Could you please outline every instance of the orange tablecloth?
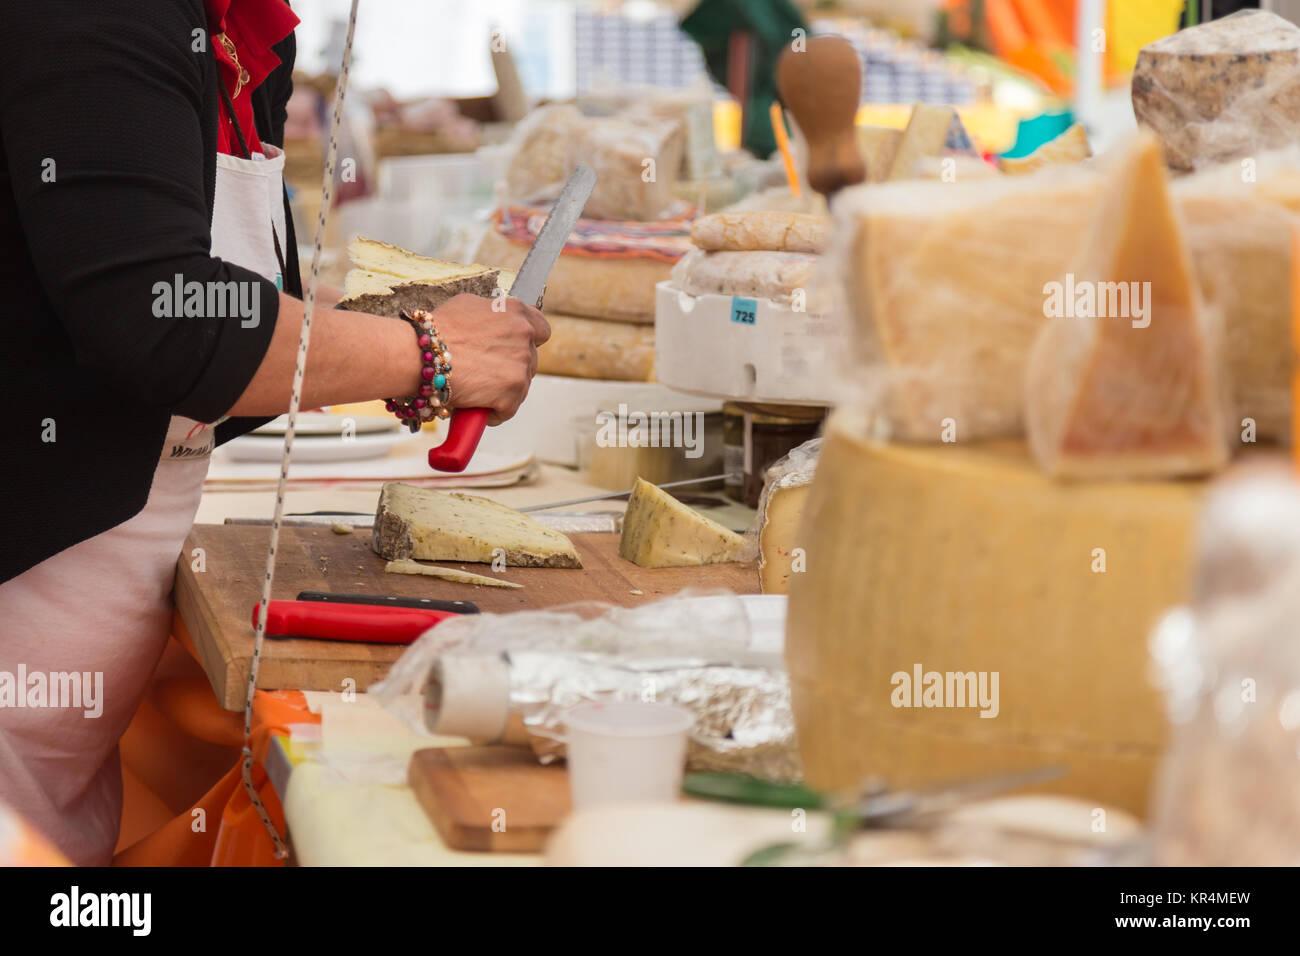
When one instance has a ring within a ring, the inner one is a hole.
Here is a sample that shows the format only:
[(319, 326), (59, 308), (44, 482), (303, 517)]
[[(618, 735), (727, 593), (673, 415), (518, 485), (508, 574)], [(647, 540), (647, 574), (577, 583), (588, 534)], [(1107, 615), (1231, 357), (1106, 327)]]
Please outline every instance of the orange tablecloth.
[[(216, 701), (179, 614), (173, 622), (173, 637), (155, 673), (152, 685), (121, 743), (125, 794), (122, 829), (115, 866), (284, 865), (273, 857), (273, 845), (244, 789), (241, 775), (242, 715), (223, 710)], [(283, 835), (284, 817), (278, 796), (268, 780), (263, 761), (273, 735), (286, 733), (290, 724), (319, 723), (299, 691), (259, 691), (255, 697), (252, 740), (255, 763), (253, 778), (263, 804)]]

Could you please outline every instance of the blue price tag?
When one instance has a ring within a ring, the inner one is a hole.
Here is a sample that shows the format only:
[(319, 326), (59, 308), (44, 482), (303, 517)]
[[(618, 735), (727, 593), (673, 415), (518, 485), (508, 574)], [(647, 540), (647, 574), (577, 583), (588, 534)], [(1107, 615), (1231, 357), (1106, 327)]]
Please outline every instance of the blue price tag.
[(732, 297), (731, 321), (752, 326), (756, 324), (757, 300), (750, 298)]

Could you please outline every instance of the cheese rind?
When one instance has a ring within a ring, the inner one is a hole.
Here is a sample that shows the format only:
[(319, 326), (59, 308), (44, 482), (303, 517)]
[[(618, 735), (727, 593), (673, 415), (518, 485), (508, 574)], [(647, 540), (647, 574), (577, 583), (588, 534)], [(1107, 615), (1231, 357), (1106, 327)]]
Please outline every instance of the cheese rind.
[[(498, 286), (498, 274), (494, 269), (475, 274), (436, 282), (415, 281), (394, 283), (385, 291), (368, 292), (350, 295), (338, 303), (338, 308), (397, 318), (404, 311), (424, 310), (433, 311), (456, 295), (469, 294), (488, 297), (494, 294)], [(378, 289), (378, 282), (371, 287)]]
[(450, 582), (509, 589), (519, 589), (524, 585), (455, 569), (423, 564), (410, 559), (390, 560), (384, 569), (388, 573), (429, 576)]
[(548, 313), (547, 318), (551, 331), (551, 338), (538, 349), (538, 373), (589, 379), (647, 382), (654, 379), (655, 329), (651, 326)]
[(1073, 284), (1082, 292), (1095, 291), (1090, 315), (1050, 317), (1030, 357), (1026, 381), (1026, 414), (1030, 444), (1040, 465), (1052, 475), (1071, 478), (1168, 477), (1208, 474), (1226, 463), (1227, 453), (1217, 366), (1181, 225), (1170, 196), (1159, 143), (1149, 133), (1138, 136), (1116, 158)]
[(1207, 309), (1223, 321), (1222, 351), (1235, 408), (1234, 427), (1253, 428), (1255, 439), (1290, 442), (1292, 425), (1292, 382), (1294, 351), (1291, 339), (1291, 310), (1290, 279), (1293, 235), (1300, 224), (1300, 153), (1289, 150), (1258, 156), (1254, 163), (1254, 182), (1243, 182), (1241, 163), (1231, 162), (1179, 179), (1171, 187), (1185, 226), (1196, 274)]
[(678, 501), (663, 490), (639, 478), (629, 499), (619, 545), (620, 556), (642, 567), (651, 568), (689, 566), (735, 561), (744, 545), (744, 538)]
[(424, 310), (432, 311), (459, 293), (492, 296), (503, 278), (498, 271), (479, 265), (462, 265), (417, 255), (393, 245), (359, 236), (348, 245), (348, 254), (354, 266), (344, 279), (344, 298), (337, 304), (340, 309), (397, 317), (404, 311)]
[(1132, 81), (1132, 101), (1137, 120), (1160, 136), (1169, 166), (1179, 170), (1191, 170), (1209, 164), (1249, 155), (1300, 140), (1300, 28), (1271, 12), (1249, 11), (1186, 29), (1146, 46), (1139, 54)]
[[(1048, 788), (1146, 814), (1152, 778), (1167, 735), (1163, 700), (1149, 680), (1149, 629), (1168, 608), (1187, 600), (1193, 560), (1192, 544), (1208, 481), (1160, 481), (1065, 484), (1051, 480), (1034, 465), (1021, 441), (924, 445), (871, 442), (864, 414), (841, 406), (831, 417), (802, 521), (808, 571), (791, 577), (785, 653), (800, 748), (809, 784), (819, 788), (851, 787), (876, 772), (896, 786), (919, 786), (1031, 766), (1066, 764), (1070, 774)], [(925, 671), (999, 674), (999, 709), (996, 719), (981, 719), (978, 707), (894, 707), (892, 674), (911, 674), (918, 663)]]
[(817, 438), (797, 447), (769, 467), (764, 477), (764, 488), (759, 503), (757, 516), (760, 588), (763, 593), (788, 594), (790, 575), (806, 572), (806, 549), (802, 544), (801, 531), (803, 511), (816, 470), (823, 439)]
[(789, 212), (755, 211), (724, 211), (696, 219), (691, 225), (691, 240), (697, 247), (710, 251), (753, 251), (760, 250), (819, 254), (825, 250), (830, 222), (828, 218)]
[[(655, 257), (607, 258), (561, 253), (548, 278), (543, 308), (567, 314), (623, 322), (654, 324), (654, 285), (670, 278), (673, 264)], [(505, 270), (519, 270), (530, 248), (510, 240), (490, 226), (484, 234), (475, 256), (477, 260)]]
[(390, 560), (414, 559), (491, 563), (500, 553), (508, 567), (581, 568), (580, 558), (569, 539), (521, 513), (486, 498), (452, 492), (441, 492), (401, 483), (389, 483), (382, 486), (371, 545), (376, 553)]

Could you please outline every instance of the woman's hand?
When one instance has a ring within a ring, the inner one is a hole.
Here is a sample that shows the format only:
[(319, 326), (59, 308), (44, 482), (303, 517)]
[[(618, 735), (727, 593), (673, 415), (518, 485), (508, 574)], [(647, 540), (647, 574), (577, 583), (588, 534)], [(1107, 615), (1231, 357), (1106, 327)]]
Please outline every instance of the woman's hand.
[[(482, 407), (491, 409), (490, 424), (498, 424), (512, 418), (526, 397), (538, 363), (537, 348), (550, 338), (550, 326), (540, 311), (515, 299), (496, 300), (461, 293), (433, 311), (433, 323), (451, 355), (452, 408)], [(504, 311), (493, 310), (494, 302), (504, 302)]]

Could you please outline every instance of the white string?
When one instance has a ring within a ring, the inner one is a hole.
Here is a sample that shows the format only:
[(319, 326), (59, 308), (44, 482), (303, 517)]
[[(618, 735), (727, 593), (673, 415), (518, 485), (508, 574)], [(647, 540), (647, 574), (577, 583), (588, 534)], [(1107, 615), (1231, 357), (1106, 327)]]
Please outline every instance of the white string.
[(349, 75), (351, 54), (359, 0), (352, 0), (341, 67), (336, 88), (324, 169), (319, 212), (309, 279), (304, 292), (304, 309), (282, 457), (263, 584), (255, 629), (254, 646), (246, 692), (242, 773), (244, 788), (259, 817), (274, 841), (276, 859), (287, 859), (288, 847), (262, 803), (252, 779), (253, 757), (251, 743), (252, 712), (265, 634), (267, 608), (271, 597), (276, 552), (283, 515), (287, 476), (299, 409), (318, 281), (318, 275), (328, 215), (331, 204), (338, 147), (338, 134)]

